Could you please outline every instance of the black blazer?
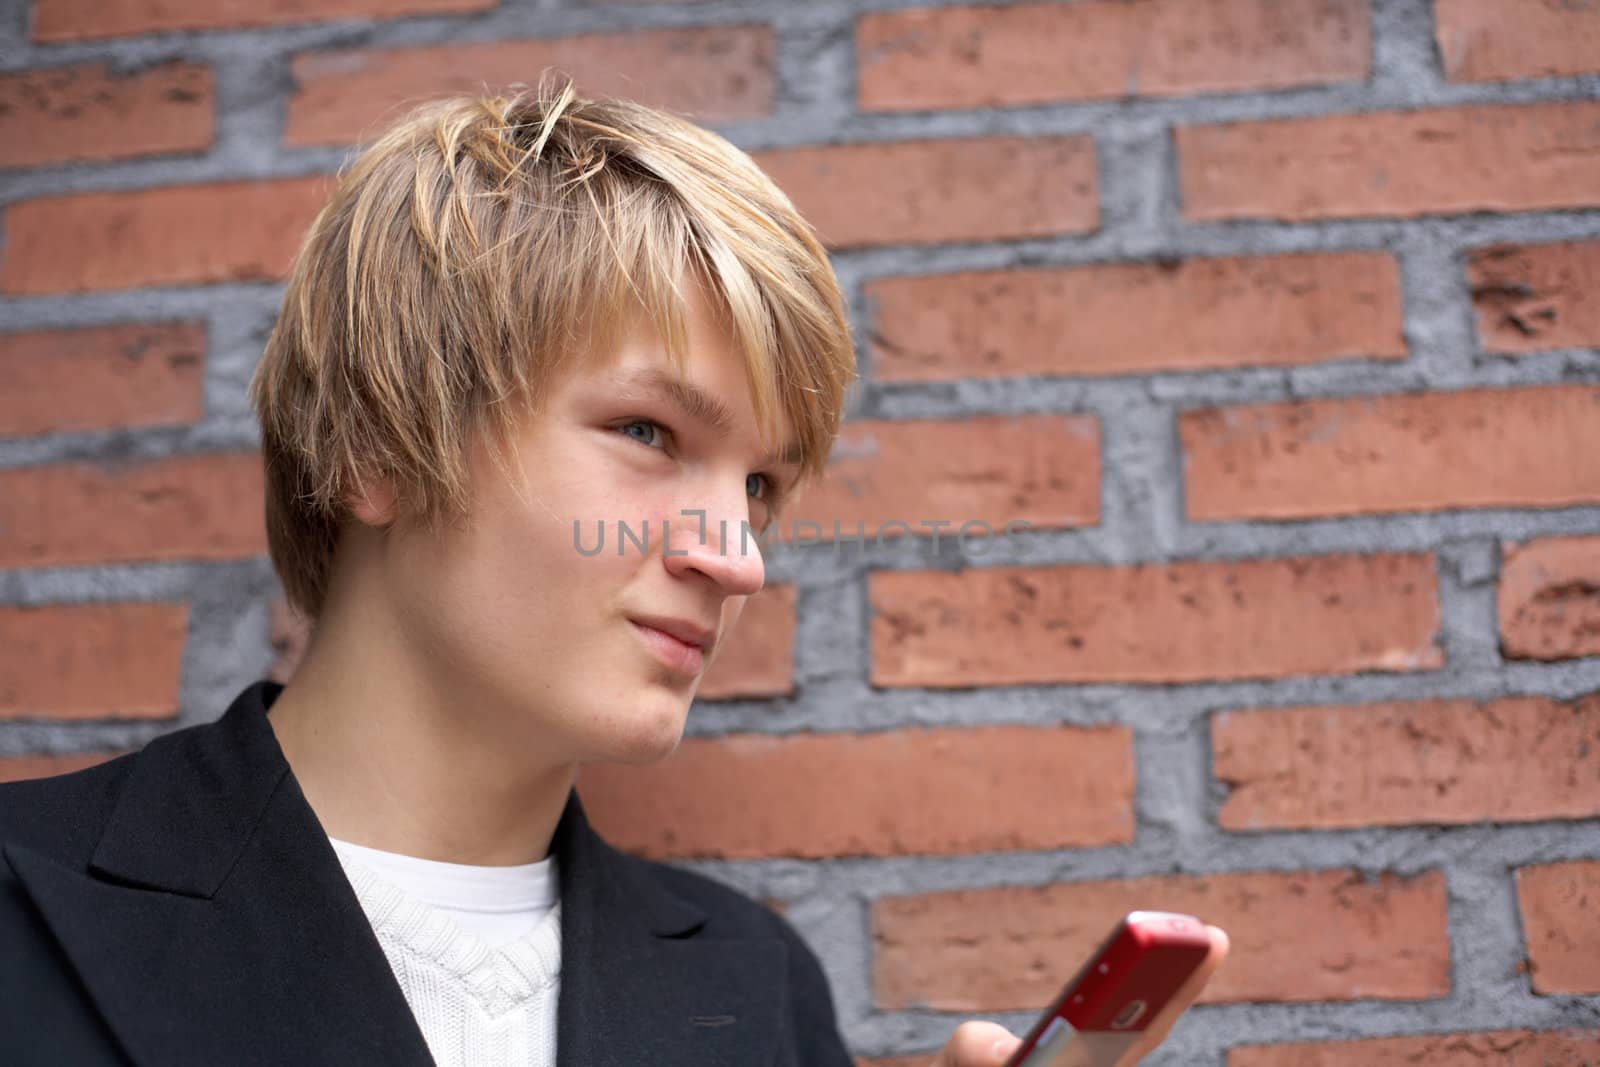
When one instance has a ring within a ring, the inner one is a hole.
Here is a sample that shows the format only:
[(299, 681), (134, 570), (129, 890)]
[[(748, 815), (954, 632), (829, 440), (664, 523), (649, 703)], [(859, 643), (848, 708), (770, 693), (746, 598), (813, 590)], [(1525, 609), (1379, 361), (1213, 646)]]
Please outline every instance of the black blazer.
[[(236, 698), (219, 721), (165, 734), (141, 750), (76, 773), (0, 785), (0, 1064), (16, 1067), (118, 1064), (157, 1065), (352, 1064), (417, 1067), (434, 1061), (324, 830), (305, 800), (264, 714), (283, 687), (259, 681)], [(706, 878), (620, 853), (591, 830), (573, 793), (553, 837), (563, 910), (558, 1065), (752, 1065), (849, 1067), (827, 986), (815, 956), (786, 922), (761, 905)]]

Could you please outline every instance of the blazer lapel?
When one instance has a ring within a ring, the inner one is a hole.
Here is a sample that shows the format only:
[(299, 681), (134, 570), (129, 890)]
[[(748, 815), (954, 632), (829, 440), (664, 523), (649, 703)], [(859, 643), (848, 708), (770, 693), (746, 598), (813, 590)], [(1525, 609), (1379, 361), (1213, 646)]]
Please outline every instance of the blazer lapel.
[(573, 792), (554, 839), (563, 904), (561, 993), (558, 1006), (557, 1067), (714, 1067), (719, 1064), (746, 1067), (768, 1063), (785, 1024), (781, 1009), (785, 994), (787, 947), (778, 939), (731, 939), (707, 933), (707, 916), (698, 906), (667, 890), (649, 864), (610, 848), (587, 824), (577, 794)]
[(165, 735), (142, 750), (85, 871), (71, 868), (26, 847), (7, 845), (4, 853), (131, 1060), (140, 1065), (380, 1063), (419, 1067), (433, 1063), (413, 1016), (327, 839), (284, 760), (264, 711), (281, 686), (260, 682), (244, 691), (218, 722)]

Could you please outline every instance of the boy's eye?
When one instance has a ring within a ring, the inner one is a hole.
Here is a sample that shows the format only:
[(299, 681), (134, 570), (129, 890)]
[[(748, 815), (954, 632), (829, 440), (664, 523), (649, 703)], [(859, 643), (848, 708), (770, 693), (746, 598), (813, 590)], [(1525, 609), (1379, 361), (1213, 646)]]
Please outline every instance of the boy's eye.
[(636, 419), (616, 427), (619, 431), (638, 440), (649, 447), (662, 447), (664, 443), (664, 428), (659, 424), (647, 419)]
[[(637, 440), (648, 447), (657, 448), (664, 448), (668, 432), (661, 424), (649, 419), (638, 418), (615, 426), (616, 430)], [(751, 473), (746, 478), (746, 494), (757, 499), (767, 500), (774, 494), (775, 486), (772, 478), (765, 473)]]

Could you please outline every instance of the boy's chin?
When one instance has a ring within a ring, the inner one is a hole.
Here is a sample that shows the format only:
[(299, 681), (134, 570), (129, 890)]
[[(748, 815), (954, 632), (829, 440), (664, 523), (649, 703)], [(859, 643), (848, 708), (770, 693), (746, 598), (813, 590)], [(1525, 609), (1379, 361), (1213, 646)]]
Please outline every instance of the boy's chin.
[(662, 761), (672, 755), (676, 750), (681, 733), (669, 739), (643, 738), (629, 739), (628, 743), (616, 746), (603, 757), (604, 762), (611, 762), (625, 765), (646, 766)]
[(663, 707), (654, 709), (641, 709), (639, 715), (616, 727), (607, 738), (600, 739), (598, 747), (604, 751), (598, 758), (610, 762), (633, 765), (646, 765), (658, 762), (672, 755), (682, 739), (688, 708)]

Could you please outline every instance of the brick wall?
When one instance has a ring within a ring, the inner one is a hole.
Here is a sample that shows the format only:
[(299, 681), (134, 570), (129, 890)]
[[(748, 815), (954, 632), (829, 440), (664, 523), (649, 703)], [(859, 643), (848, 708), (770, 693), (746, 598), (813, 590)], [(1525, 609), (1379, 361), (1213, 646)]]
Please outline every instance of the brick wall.
[[(737, 643), (709, 680), (679, 756), (645, 771), (595, 768), (584, 784), (597, 820), (622, 844), (708, 872), (779, 906), (823, 956), (849, 1040), (865, 1062), (914, 1063), (971, 1013), (1023, 1027), (1114, 915), (1134, 905), (1190, 909), (1231, 929), (1237, 952), (1158, 1061), (1213, 1066), (1600, 1062), (1600, 108), (1600, 4), (1582, 0), (1111, 0), (970, 6), (890, 0), (326, 0), (5, 0), (0, 23), (0, 777), (64, 772), (216, 714), (245, 681), (291, 670), (297, 641), (264, 553), (256, 434), (243, 395), (301, 230), (349, 148), (407, 99), (564, 68), (590, 86), (692, 112), (753, 151), (821, 229), (849, 290), (865, 376), (829, 487), (807, 502)], [(1014, 519), (1026, 533), (960, 536)]]

